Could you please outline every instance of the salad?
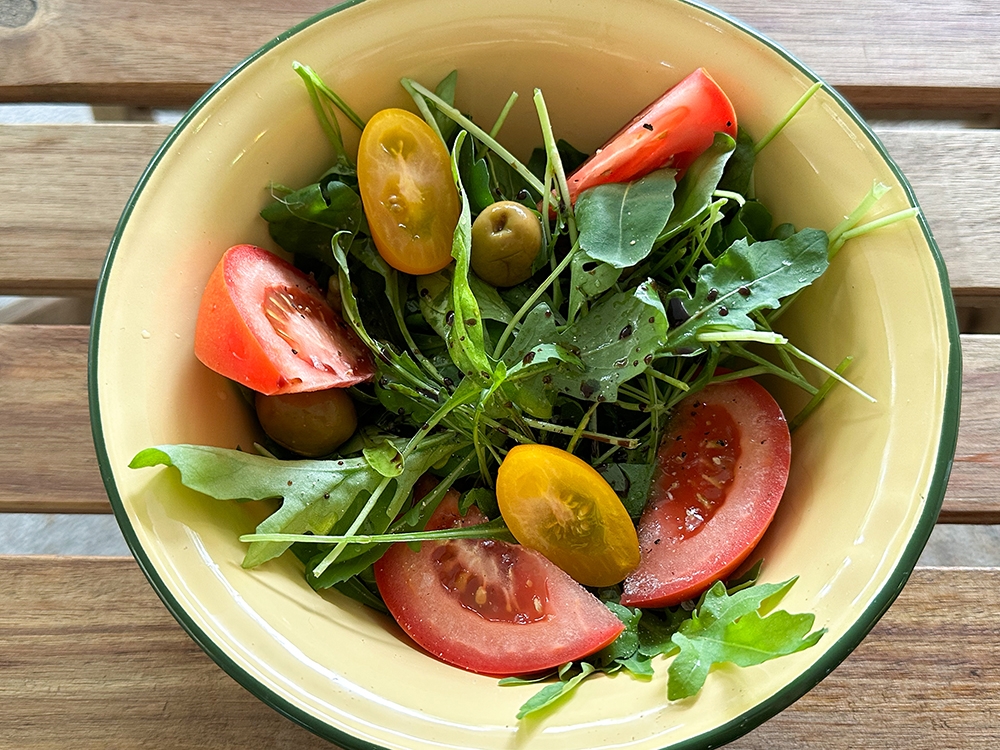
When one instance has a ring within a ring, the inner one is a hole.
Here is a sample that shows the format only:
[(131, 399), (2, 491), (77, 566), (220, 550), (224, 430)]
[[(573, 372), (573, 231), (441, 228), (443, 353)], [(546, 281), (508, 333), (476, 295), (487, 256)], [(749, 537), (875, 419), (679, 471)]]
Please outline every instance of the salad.
[[(753, 195), (754, 158), (820, 86), (813, 86), (768, 135), (756, 141), (741, 127), (726, 95), (704, 70), (696, 70), (641, 112), (591, 156), (556, 138), (541, 91), (533, 93), (543, 144), (523, 163), (497, 140), (515, 93), (488, 130), (455, 107), (456, 72), (432, 89), (403, 78), (419, 113), (386, 108), (365, 121), (307, 66), (295, 64), (336, 157), (315, 183), (299, 188), (270, 185), (275, 200), (261, 212), (275, 242), (293, 257), (292, 264), (261, 248), (238, 244), (225, 253), (206, 285), (197, 322), (195, 353), (204, 364), (239, 384), (268, 438), (250, 449), (186, 445), (157, 446), (138, 453), (131, 467), (174, 466), (184, 484), (219, 500), (279, 502), (251, 536), (243, 566), (251, 569), (289, 551), (299, 558), (314, 589), (332, 588), (391, 616), (421, 648), (456, 667), (502, 678), (501, 684), (544, 683), (517, 718), (548, 707), (593, 673), (625, 671), (648, 680), (656, 656), (671, 656), (667, 698), (694, 696), (716, 662), (748, 666), (810, 647), (822, 637), (812, 615), (773, 610), (795, 581), (760, 583), (761, 563), (744, 568), (775, 513), (789, 472), (793, 431), (838, 383), (870, 398), (843, 377), (851, 357), (832, 367), (817, 361), (774, 329), (774, 322), (850, 238), (913, 215), (912, 210), (861, 223), (887, 188), (877, 184), (843, 223), (829, 232), (779, 223)], [(812, 396), (805, 408), (788, 420), (756, 375), (790, 380)], [(340, 116), (362, 130), (356, 160), (344, 149)]]

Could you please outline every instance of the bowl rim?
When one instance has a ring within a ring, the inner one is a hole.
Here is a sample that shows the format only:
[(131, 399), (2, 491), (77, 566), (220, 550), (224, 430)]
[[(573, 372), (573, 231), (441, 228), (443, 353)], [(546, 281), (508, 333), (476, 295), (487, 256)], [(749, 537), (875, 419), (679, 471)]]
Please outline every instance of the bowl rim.
[[(101, 270), (91, 319), (88, 355), (88, 394), (92, 434), (102, 479), (118, 524), (137, 564), (167, 609), (202, 650), (249, 692), (283, 715), (321, 737), (353, 750), (386, 750), (383, 746), (360, 739), (303, 709), (261, 683), (237, 663), (194, 622), (172, 594), (141, 545), (117, 488), (103, 433), (99, 397), (98, 356), (101, 318), (110, 274), (125, 227), (144, 188), (167, 151), (205, 105), (234, 78), (258, 58), (305, 29), (341, 11), (362, 4), (367, 0), (346, 0), (308, 18), (270, 40), (231, 69), (193, 104), (155, 152), (136, 184), (117, 223)], [(959, 424), (962, 376), (962, 353), (956, 313), (944, 259), (921, 210), (916, 218), (934, 260), (943, 296), (948, 338), (948, 363), (939, 442), (924, 508), (897, 564), (859, 618), (813, 665), (779, 691), (728, 722), (667, 747), (671, 750), (686, 750), (726, 744), (751, 731), (798, 700), (837, 667), (858, 646), (902, 591), (937, 521), (954, 458)], [(841, 94), (787, 50), (740, 19), (697, 0), (663, 0), (691, 7), (724, 21), (765, 46), (813, 82), (818, 82), (868, 139), (900, 183), (911, 206), (920, 208), (912, 187), (873, 130)]]

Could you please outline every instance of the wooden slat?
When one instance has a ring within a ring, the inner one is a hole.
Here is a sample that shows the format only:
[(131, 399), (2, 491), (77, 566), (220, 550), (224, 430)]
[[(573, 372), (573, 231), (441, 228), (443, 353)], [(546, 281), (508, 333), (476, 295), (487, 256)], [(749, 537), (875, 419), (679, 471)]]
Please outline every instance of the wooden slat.
[[(285, 3), (262, 0), (241, 3), (238, 19), (227, 0), (207, 0), (166, 3), (138, 0), (125, 4), (111, 0), (37, 0), (37, 14), (14, 30), (0, 26), (0, 101), (74, 101), (155, 106), (187, 106), (226, 71), (273, 36), (328, 6), (326, 0), (297, 0)], [(777, 0), (765, 4), (749, 0), (717, 0), (714, 4), (772, 37), (841, 89), (860, 107), (901, 107), (1000, 110), (1000, 55), (995, 41), (1000, 35), (1000, 5), (969, 0), (953, 0), (945, 13), (938, 2), (893, 0), (846, 0), (840, 3), (804, 3), (799, 0)]]
[(193, 0), (165, 3), (154, 0), (37, 0), (38, 10), (27, 24), (11, 30), (0, 26), (0, 101), (63, 101), (140, 106), (187, 107), (227, 71), (274, 36), (330, 6), (326, 0), (246, 0), (236, 9), (227, 0)]
[(92, 294), (117, 221), (139, 176), (170, 129), (162, 125), (112, 125), (0, 126), (0, 205), (6, 208), (0, 212), (0, 294)]
[(0, 325), (0, 511), (77, 512), (110, 512), (110, 507), (100, 476), (90, 428), (87, 398), (87, 338), (89, 330), (86, 326)]
[[(40, 126), (0, 126), (0, 206), (17, 206), (14, 211), (0, 211), (0, 294), (80, 294), (93, 291), (117, 220), (139, 176), (169, 129), (158, 125), (130, 124), (124, 125)], [(1000, 193), (1000, 130), (941, 130), (884, 128), (877, 131), (912, 182), (946, 260), (954, 295), (971, 306), (1000, 306), (1000, 264), (982, 262), (983, 247), (1000, 247), (1000, 203), (982, 197)]]
[[(127, 559), (0, 557), (0, 578), (6, 603), (0, 610), (0, 738), (0, 746), (28, 750), (155, 746), (195, 748), (256, 747), (297, 749), (331, 747), (263, 705), (224, 674), (181, 630), (149, 588), (133, 561)], [(790, 750), (794, 748), (914, 750), (949, 748), (993, 750), (1000, 745), (1000, 661), (997, 657), (1000, 628), (995, 614), (1000, 608), (1000, 570), (918, 568), (895, 605), (858, 649), (834, 672), (796, 704), (731, 746), (742, 749)]]
[(962, 339), (963, 357), (963, 386), (961, 416), (958, 445), (944, 505), (940, 518), (944, 522), (977, 523), (993, 524), (1000, 523), (1000, 405), (1000, 335), (963, 335)]
[[(86, 353), (88, 328), (80, 326), (0, 326), (0, 425), (17, 425), (15, 430), (0, 430), (0, 512), (106, 512), (110, 510), (99, 475), (91, 439), (86, 398)], [(962, 337), (964, 365), (962, 421), (954, 467), (940, 520), (955, 523), (1000, 523), (1000, 430), (1000, 405), (996, 399), (1000, 388), (1000, 335), (966, 335)]]
[(1000, 203), (983, 199), (983, 190), (1000, 190), (1000, 130), (955, 130), (910, 128), (879, 128), (877, 133), (910, 182), (945, 259), (953, 292), (957, 303), (977, 307), (1000, 305), (1000, 264), (984, 262), (984, 248), (1000, 248)]

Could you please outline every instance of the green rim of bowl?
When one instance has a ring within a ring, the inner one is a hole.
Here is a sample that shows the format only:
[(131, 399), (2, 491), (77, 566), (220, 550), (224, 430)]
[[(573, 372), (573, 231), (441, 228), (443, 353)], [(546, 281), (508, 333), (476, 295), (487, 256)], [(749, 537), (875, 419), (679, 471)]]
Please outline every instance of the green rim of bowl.
[[(199, 111), (240, 72), (265, 53), (313, 24), (366, 0), (348, 0), (306, 20), (279, 35), (237, 65), (205, 93), (181, 119), (152, 158), (126, 204), (111, 241), (99, 281), (91, 323), (88, 365), (88, 387), (92, 432), (102, 478), (115, 515), (127, 543), (144, 574), (169, 611), (196, 643), (237, 682), (275, 710), (320, 736), (354, 750), (385, 750), (382, 746), (369, 743), (332, 726), (269, 689), (237, 664), (191, 619), (166, 586), (140, 544), (117, 489), (104, 440), (99, 406), (97, 360), (101, 317), (109, 275), (123, 233), (140, 194), (166, 152)], [(962, 363), (957, 319), (944, 260), (921, 211), (917, 219), (935, 261), (943, 295), (949, 341), (949, 361), (940, 439), (935, 466), (923, 511), (899, 563), (860, 618), (816, 663), (788, 685), (758, 705), (725, 724), (668, 747), (672, 750), (691, 750), (722, 745), (740, 737), (791, 705), (835, 669), (860, 643), (896, 599), (911, 574), (937, 520), (954, 457), (959, 422)], [(723, 12), (693, 0), (677, 0), (728, 23), (768, 47), (812, 81), (820, 83), (864, 133), (899, 180), (911, 205), (920, 208), (911, 186), (881, 142), (854, 108), (837, 92), (785, 49), (743, 22)]]

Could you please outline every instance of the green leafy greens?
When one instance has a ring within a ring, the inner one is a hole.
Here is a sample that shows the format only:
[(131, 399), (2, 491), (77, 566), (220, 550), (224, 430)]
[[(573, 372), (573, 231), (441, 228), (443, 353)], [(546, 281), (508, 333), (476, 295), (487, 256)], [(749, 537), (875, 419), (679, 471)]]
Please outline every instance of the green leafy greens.
[[(306, 65), (295, 65), (333, 150), (332, 164), (314, 183), (298, 188), (269, 185), (274, 201), (260, 211), (273, 239), (337, 298), (343, 318), (374, 355), (374, 381), (351, 389), (361, 410), (361, 430), (335, 453), (322, 459), (282, 460), (279, 445), (258, 446), (258, 453), (190, 445), (168, 445), (145, 449), (132, 460), (131, 467), (173, 466), (186, 486), (220, 500), (276, 502), (278, 508), (249, 535), (244, 567), (254, 567), (290, 550), (301, 560), (311, 586), (330, 587), (384, 612), (371, 569), (391, 542), (467, 537), (509, 539), (492, 487), (496, 469), (514, 443), (543, 443), (567, 449), (597, 467), (635, 520), (641, 515), (654, 473), (656, 453), (672, 409), (681, 399), (717, 381), (768, 373), (797, 384), (813, 398), (791, 424), (798, 426), (840, 382), (851, 357), (832, 369), (796, 348), (771, 327), (785, 308), (823, 273), (845, 240), (913, 215), (912, 210), (861, 223), (887, 188), (878, 185), (832, 233), (782, 224), (752, 195), (755, 156), (792, 116), (757, 143), (742, 129), (735, 139), (721, 133), (678, 181), (675, 169), (657, 169), (632, 182), (591, 187), (570, 204), (566, 175), (587, 157), (554, 134), (541, 91), (533, 94), (544, 143), (525, 165), (497, 141), (498, 134), (518, 95), (512, 95), (488, 131), (456, 107), (457, 73), (451, 72), (432, 90), (409, 78), (400, 81), (425, 120), (447, 145), (461, 211), (452, 240), (452, 265), (428, 276), (411, 278), (389, 266), (376, 251), (364, 214), (355, 164), (345, 149), (338, 116), (363, 129), (364, 121)], [(741, 580), (715, 584), (696, 602), (658, 611), (623, 607), (617, 587), (597, 592), (625, 628), (615, 642), (585, 661), (563, 665), (518, 714), (518, 719), (552, 706), (592, 674), (623, 672), (649, 680), (656, 657), (670, 657), (668, 699), (677, 700), (696, 695), (714, 664), (749, 666), (810, 647), (822, 636), (811, 615), (772, 611), (794, 582), (756, 583), (759, 565)], [(491, 201), (512, 200), (541, 211), (544, 241), (528, 282), (497, 290), (470, 271), (472, 221)], [(475, 504), (491, 521), (477, 526), (426, 533), (427, 520), (452, 486), (461, 491), (461, 512)], [(794, 363), (797, 359), (826, 377), (818, 386)], [(502, 679), (504, 685), (537, 683), (538, 677)], [(416, 493), (417, 482), (429, 476), (433, 486)], [(793, 108), (796, 112), (816, 90), (815, 86)]]

